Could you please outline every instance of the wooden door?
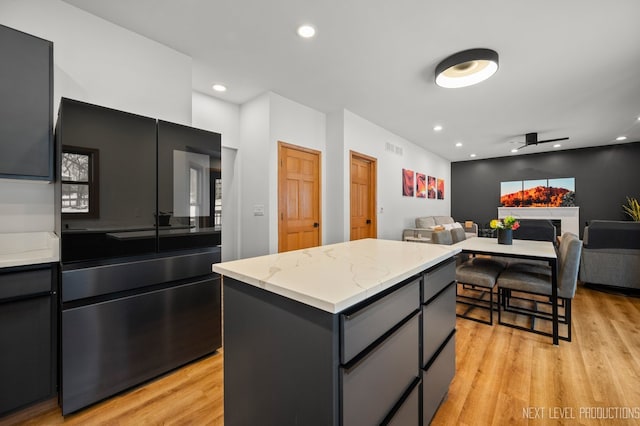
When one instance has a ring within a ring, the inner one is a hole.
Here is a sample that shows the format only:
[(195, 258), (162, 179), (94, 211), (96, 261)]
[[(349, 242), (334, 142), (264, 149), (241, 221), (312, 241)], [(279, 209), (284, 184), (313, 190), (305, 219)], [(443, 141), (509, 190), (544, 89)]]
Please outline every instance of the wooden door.
[(317, 246), (321, 245), (320, 188), (320, 152), (279, 142), (278, 155), (279, 169), (278, 175), (279, 213), (279, 239), (278, 250), (281, 252)]
[(350, 240), (366, 238), (377, 238), (376, 192), (376, 159), (351, 151), (350, 154), (350, 222)]

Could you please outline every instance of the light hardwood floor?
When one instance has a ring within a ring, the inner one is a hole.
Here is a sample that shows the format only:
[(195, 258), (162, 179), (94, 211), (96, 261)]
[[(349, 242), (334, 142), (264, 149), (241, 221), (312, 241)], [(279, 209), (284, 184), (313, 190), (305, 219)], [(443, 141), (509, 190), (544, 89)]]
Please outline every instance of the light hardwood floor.
[[(433, 420), (432, 425), (546, 425), (550, 424), (619, 425), (640, 425), (640, 418), (588, 418), (584, 416), (609, 416), (629, 414), (640, 417), (640, 298), (605, 293), (579, 286), (574, 302), (573, 342), (553, 346), (548, 338), (498, 325), (490, 326), (463, 319), (457, 319), (457, 371), (447, 398)], [(140, 425), (144, 424), (223, 425), (223, 356), (222, 351), (161, 378), (64, 418), (53, 401), (1, 419), (0, 424), (54, 425), (62, 423), (76, 425)], [(622, 407), (633, 411), (615, 410)], [(575, 418), (562, 419), (563, 415)]]

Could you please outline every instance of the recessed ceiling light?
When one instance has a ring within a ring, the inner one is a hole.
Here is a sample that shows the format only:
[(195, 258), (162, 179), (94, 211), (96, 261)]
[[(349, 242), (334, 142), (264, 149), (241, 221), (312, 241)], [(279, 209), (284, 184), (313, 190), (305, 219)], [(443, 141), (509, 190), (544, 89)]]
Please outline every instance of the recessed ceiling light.
[(433, 127), (433, 130), (437, 132), (442, 130), (443, 128), (443, 126), (439, 125), (437, 125)]
[(448, 57), (438, 64), (435, 70), (436, 82), (439, 86), (447, 88), (458, 88), (473, 85), (481, 82), (492, 76), (498, 70), (498, 53), (490, 49), (479, 48), (477, 49), (471, 49), (456, 53)]
[(460, 142), (458, 142), (454, 145), (457, 147), (461, 147), (464, 145)]
[(471, 153), (473, 154), (469, 154), (471, 155), (469, 156), (473, 158), (477, 156), (476, 155), (475, 153)]
[(301, 25), (297, 30), (297, 34), (301, 37), (306, 38), (310, 38), (314, 36), (316, 32), (316, 31), (314, 27), (310, 25)]
[(627, 137), (625, 136), (620, 136), (615, 139), (618, 141), (622, 141), (627, 139)]
[(554, 148), (558, 148), (561, 147), (561, 144), (554, 144), (553, 146)]
[(518, 151), (518, 149), (517, 148), (513, 148), (512, 150), (511, 148), (511, 153), (517, 153)]
[(225, 86), (221, 84), (214, 84), (212, 87), (212, 89), (219, 92), (223, 92), (227, 90), (226, 86)]

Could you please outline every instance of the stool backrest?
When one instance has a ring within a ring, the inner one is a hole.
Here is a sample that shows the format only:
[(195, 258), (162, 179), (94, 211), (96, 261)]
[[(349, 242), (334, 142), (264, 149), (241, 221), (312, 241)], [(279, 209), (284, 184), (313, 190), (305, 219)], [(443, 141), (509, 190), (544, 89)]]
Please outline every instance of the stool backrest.
[(562, 236), (559, 249), (558, 258), (559, 263), (558, 278), (558, 296), (566, 298), (573, 298), (576, 291), (579, 267), (582, 248), (582, 243), (574, 233), (565, 232)]

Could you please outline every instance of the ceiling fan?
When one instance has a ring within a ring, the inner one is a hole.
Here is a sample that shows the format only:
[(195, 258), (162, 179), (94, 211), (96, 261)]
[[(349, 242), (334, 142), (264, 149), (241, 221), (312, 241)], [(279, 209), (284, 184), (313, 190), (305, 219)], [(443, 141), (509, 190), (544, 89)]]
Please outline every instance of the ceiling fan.
[(522, 146), (516, 149), (518, 150), (531, 145), (537, 145), (541, 143), (547, 143), (565, 140), (569, 140), (569, 137), (558, 138), (552, 139), (542, 140), (538, 140), (538, 133), (536, 132), (531, 132), (533, 133), (529, 133), (525, 134), (525, 145)]

